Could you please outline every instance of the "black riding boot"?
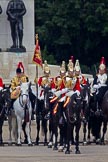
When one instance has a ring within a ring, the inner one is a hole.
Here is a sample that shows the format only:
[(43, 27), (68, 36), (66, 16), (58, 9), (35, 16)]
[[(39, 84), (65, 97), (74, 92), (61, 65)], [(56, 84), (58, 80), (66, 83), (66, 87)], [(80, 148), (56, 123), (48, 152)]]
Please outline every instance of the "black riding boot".
[(31, 90), (29, 93), (29, 98), (31, 103), (32, 109), (32, 120), (34, 120), (34, 115), (36, 112), (35, 111), (35, 107), (36, 97), (32, 92)]
[(13, 103), (14, 103), (16, 99), (12, 99), (11, 101), (11, 105), (8, 110), (8, 116), (11, 112), (12, 109), (13, 111)]

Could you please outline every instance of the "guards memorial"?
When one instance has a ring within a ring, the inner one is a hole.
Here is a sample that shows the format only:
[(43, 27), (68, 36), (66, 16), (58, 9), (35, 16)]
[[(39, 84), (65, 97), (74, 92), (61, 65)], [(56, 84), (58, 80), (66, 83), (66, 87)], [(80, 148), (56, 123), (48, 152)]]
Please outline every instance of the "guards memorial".
[[(13, 46), (13, 49), (12, 47), (14, 38), (12, 36), (10, 23), (9, 18), (9, 8), (17, 7), (15, 6), (11, 6), (14, 5), (8, 6), (10, 0), (0, 0), (0, 5), (2, 9), (2, 11), (0, 15), (0, 50), (1, 48), (0, 57), (0, 75), (3, 79), (5, 84), (6, 83), (9, 83), (14, 75), (15, 75), (15, 73), (18, 62), (23, 62), (24, 68), (25, 68), (25, 72), (29, 77), (31, 81), (33, 81), (35, 77), (35, 64), (32, 63), (32, 58), (34, 53), (35, 43), (35, 28), (34, 24), (35, 24), (34, 5), (34, 0), (22, 0), (24, 3), (26, 10), (26, 11), (23, 16), (23, 37), (22, 44), (24, 48), (23, 47), (21, 51), (18, 47), (16, 51)], [(55, 67), (53, 72), (52, 73), (53, 76), (57, 70), (60, 67)], [(39, 75), (42, 75), (42, 71), (43, 70), (39, 69)], [(18, 41), (17, 39), (16, 46), (18, 45)], [(50, 70), (51, 69), (54, 67), (50, 66)], [(12, 0), (15, 1), (20, 1), (18, 0)], [(17, 34), (16, 38), (18, 36)], [(8, 8), (8, 12), (7, 10)], [(18, 28), (17, 26), (16, 28)]]

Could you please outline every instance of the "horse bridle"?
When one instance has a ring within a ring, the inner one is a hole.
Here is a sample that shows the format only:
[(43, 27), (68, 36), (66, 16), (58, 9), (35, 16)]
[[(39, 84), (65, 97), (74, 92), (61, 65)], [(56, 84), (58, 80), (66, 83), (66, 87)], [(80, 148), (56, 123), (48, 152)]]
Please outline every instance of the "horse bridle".
[[(2, 94), (3, 101), (2, 105), (3, 103), (3, 107), (1, 112), (0, 115), (2, 115), (5, 110), (6, 115), (8, 112), (8, 103), (12, 103), (11, 102), (11, 100), (10, 96), (6, 96), (4, 99), (5, 94)], [(6, 92), (7, 91), (3, 89), (2, 92)], [(11, 105), (12, 104), (10, 104), (10, 105)]]
[(48, 109), (47, 106), (48, 108), (48, 103), (46, 103), (47, 98), (49, 98), (49, 93), (51, 93), (51, 90), (49, 88), (47, 92), (45, 90), (44, 95), (44, 105), (46, 109)]
[[(72, 113), (74, 114), (70, 115), (69, 107), (67, 110), (68, 115), (68, 119), (71, 124), (73, 124), (77, 121), (77, 117), (76, 113)], [(73, 104), (75, 104), (77, 106), (77, 101), (75, 100), (81, 100), (81, 98), (82, 97), (78, 96), (74, 99)], [(74, 108), (75, 110), (76, 108), (77, 107)]]
[[(24, 105), (23, 101), (23, 96), (26, 96), (28, 99), (29, 95), (30, 94), (20, 94), (19, 98), (19, 102), (22, 108), (25, 108), (25, 103)], [(29, 107), (30, 103), (29, 101), (29, 105), (28, 103), (26, 106)]]

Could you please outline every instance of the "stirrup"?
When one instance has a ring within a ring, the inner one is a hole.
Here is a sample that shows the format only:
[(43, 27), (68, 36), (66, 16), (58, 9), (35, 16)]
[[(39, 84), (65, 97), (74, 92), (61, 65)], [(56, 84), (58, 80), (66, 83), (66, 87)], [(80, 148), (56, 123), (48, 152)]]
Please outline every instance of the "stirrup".
[(50, 113), (49, 113), (45, 115), (44, 119), (49, 120), (50, 118)]

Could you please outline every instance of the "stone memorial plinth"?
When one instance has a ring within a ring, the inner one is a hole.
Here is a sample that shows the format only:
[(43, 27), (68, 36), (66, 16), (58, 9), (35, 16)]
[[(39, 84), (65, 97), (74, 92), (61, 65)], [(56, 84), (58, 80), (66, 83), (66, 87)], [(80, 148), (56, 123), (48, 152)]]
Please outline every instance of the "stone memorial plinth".
[[(17, 51), (15, 52), (7, 52), (8, 50), (12, 45), (12, 40), (11, 35), (10, 24), (8, 20), (7, 19), (7, 13), (6, 15), (7, 6), (10, 0), (0, 0), (0, 4), (2, 8), (2, 13), (0, 16), (0, 47), (2, 51), (0, 53), (0, 76), (3, 78), (4, 82), (4, 83), (8, 84), (12, 81), (11, 80), (15, 74), (18, 62), (22, 62), (24, 66), (25, 72), (29, 77), (32, 82), (33, 83), (34, 83), (34, 79), (36, 76), (36, 65), (32, 63), (32, 59), (34, 54), (35, 45), (35, 41), (34, 22), (34, 0), (23, 0), (24, 3), (27, 11), (23, 18), (23, 27), (24, 25), (23, 34), (24, 32), (23, 39), (23, 44), (26, 49), (26, 52)], [(60, 67), (58, 66), (49, 65), (49, 67), (51, 71), (51, 77), (54, 77), (58, 75)], [(38, 75), (39, 77), (43, 75), (43, 70), (40, 68), (38, 68)]]
[[(24, 34), (23, 39), (23, 43), (25, 47), (27, 52), (30, 52), (34, 50), (35, 33), (34, 30), (34, 0), (23, 0), (24, 3), (27, 11), (23, 18), (23, 25), (24, 29), (23, 30)], [(1, 47), (2, 51), (5, 51), (10, 48), (11, 45), (12, 47), (12, 40), (11, 35), (10, 24), (8, 20), (7, 21), (7, 16), (6, 12), (8, 3), (10, 0), (0, 0), (0, 4), (2, 8), (2, 14), (0, 16), (0, 49)]]
[[(24, 26), (23, 33), (23, 44), (26, 49), (26, 52), (21, 51), (11, 52), (7, 52), (8, 50), (12, 45), (12, 40), (11, 35), (10, 24), (8, 20), (7, 19), (7, 13), (6, 15), (7, 6), (10, 0), (0, 0), (0, 4), (2, 8), (2, 13), (0, 16), (0, 46), (1, 50), (0, 55), (0, 75), (6, 82), (6, 80), (11, 81), (12, 78), (15, 74), (18, 62), (23, 62), (24, 67), (27, 74), (30, 74), (28, 70), (30, 69), (29, 63), (30, 64), (32, 65), (32, 59), (34, 51), (35, 45), (35, 40), (34, 23), (34, 0), (23, 0), (24, 3), (27, 11), (23, 18), (23, 28)], [(35, 66), (34, 69), (35, 71)]]

